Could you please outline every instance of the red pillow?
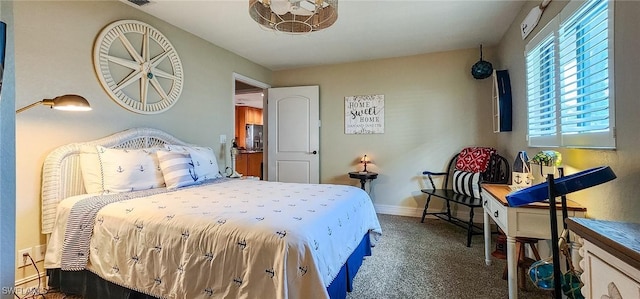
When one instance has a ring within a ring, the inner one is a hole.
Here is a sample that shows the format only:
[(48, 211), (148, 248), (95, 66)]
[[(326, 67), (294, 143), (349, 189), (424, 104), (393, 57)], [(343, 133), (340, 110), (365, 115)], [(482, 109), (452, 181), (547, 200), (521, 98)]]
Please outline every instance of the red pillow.
[(456, 163), (456, 169), (463, 171), (472, 172), (483, 172), (487, 169), (491, 155), (497, 152), (494, 148), (486, 147), (468, 147), (463, 149), (460, 153)]

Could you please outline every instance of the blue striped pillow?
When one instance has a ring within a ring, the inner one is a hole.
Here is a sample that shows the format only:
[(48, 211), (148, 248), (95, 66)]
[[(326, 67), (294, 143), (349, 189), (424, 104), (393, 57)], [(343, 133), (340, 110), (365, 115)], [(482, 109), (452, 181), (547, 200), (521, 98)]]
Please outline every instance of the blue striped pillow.
[(162, 171), (167, 189), (173, 189), (196, 184), (197, 178), (195, 174), (192, 160), (190, 154), (186, 152), (158, 150), (156, 153), (158, 158), (159, 164)]
[(175, 145), (165, 145), (165, 149), (169, 151), (175, 151), (188, 152), (194, 165), (195, 172), (197, 176), (198, 184), (204, 181), (222, 177), (220, 173), (215, 154), (212, 148), (208, 147), (187, 146)]

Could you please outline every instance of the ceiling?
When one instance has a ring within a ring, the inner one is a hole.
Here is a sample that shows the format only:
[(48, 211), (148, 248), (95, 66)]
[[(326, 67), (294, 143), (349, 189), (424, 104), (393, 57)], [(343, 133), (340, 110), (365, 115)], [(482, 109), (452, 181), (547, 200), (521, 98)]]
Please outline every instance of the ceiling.
[(263, 102), (264, 96), (262, 92), (258, 92), (242, 93), (236, 92), (234, 99), (235, 106), (248, 106), (262, 109), (264, 105)]
[(235, 80), (235, 93), (234, 102), (236, 106), (248, 106), (263, 109), (263, 89), (248, 84), (241, 81)]
[(521, 0), (447, 0), (443, 1), (427, 0), (381, 0), (377, 1), (355, 0), (339, 0), (338, 18), (334, 25), (324, 30), (304, 35), (291, 35), (272, 32), (262, 28), (252, 20), (248, 13), (248, 0), (154, 0), (143, 6), (138, 6), (125, 0), (119, 0), (198, 36), (214, 44), (272, 70), (276, 70), (395, 57), (479, 47), (479, 45), (492, 46), (499, 42), (525, 2)]

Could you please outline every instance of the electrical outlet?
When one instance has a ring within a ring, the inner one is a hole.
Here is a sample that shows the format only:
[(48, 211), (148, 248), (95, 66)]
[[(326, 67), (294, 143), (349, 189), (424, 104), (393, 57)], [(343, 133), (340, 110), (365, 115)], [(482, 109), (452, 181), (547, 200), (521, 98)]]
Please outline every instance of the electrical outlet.
[(20, 250), (18, 252), (16, 263), (16, 267), (19, 268), (27, 266), (31, 264), (31, 262), (28, 256), (25, 256), (25, 254), (32, 256), (32, 248), (28, 248)]
[(46, 250), (46, 245), (42, 244), (34, 247), (34, 253), (33, 257), (35, 262), (43, 261), (45, 256)]
[(227, 136), (225, 135), (220, 135), (220, 143), (222, 144), (226, 144), (227, 142)]

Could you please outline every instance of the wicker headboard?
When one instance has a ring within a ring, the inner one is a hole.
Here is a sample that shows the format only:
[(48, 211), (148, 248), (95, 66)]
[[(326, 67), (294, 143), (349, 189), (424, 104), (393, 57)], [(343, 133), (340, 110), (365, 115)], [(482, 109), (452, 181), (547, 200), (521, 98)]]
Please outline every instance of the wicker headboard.
[(110, 148), (135, 149), (157, 147), (166, 144), (191, 145), (172, 136), (160, 130), (151, 128), (133, 128), (96, 140), (80, 143), (74, 143), (55, 148), (46, 158), (43, 165), (42, 191), (42, 234), (48, 234), (52, 232), (56, 216), (57, 206), (60, 201), (68, 197), (86, 193), (80, 169), (80, 150), (83, 145), (99, 145)]

